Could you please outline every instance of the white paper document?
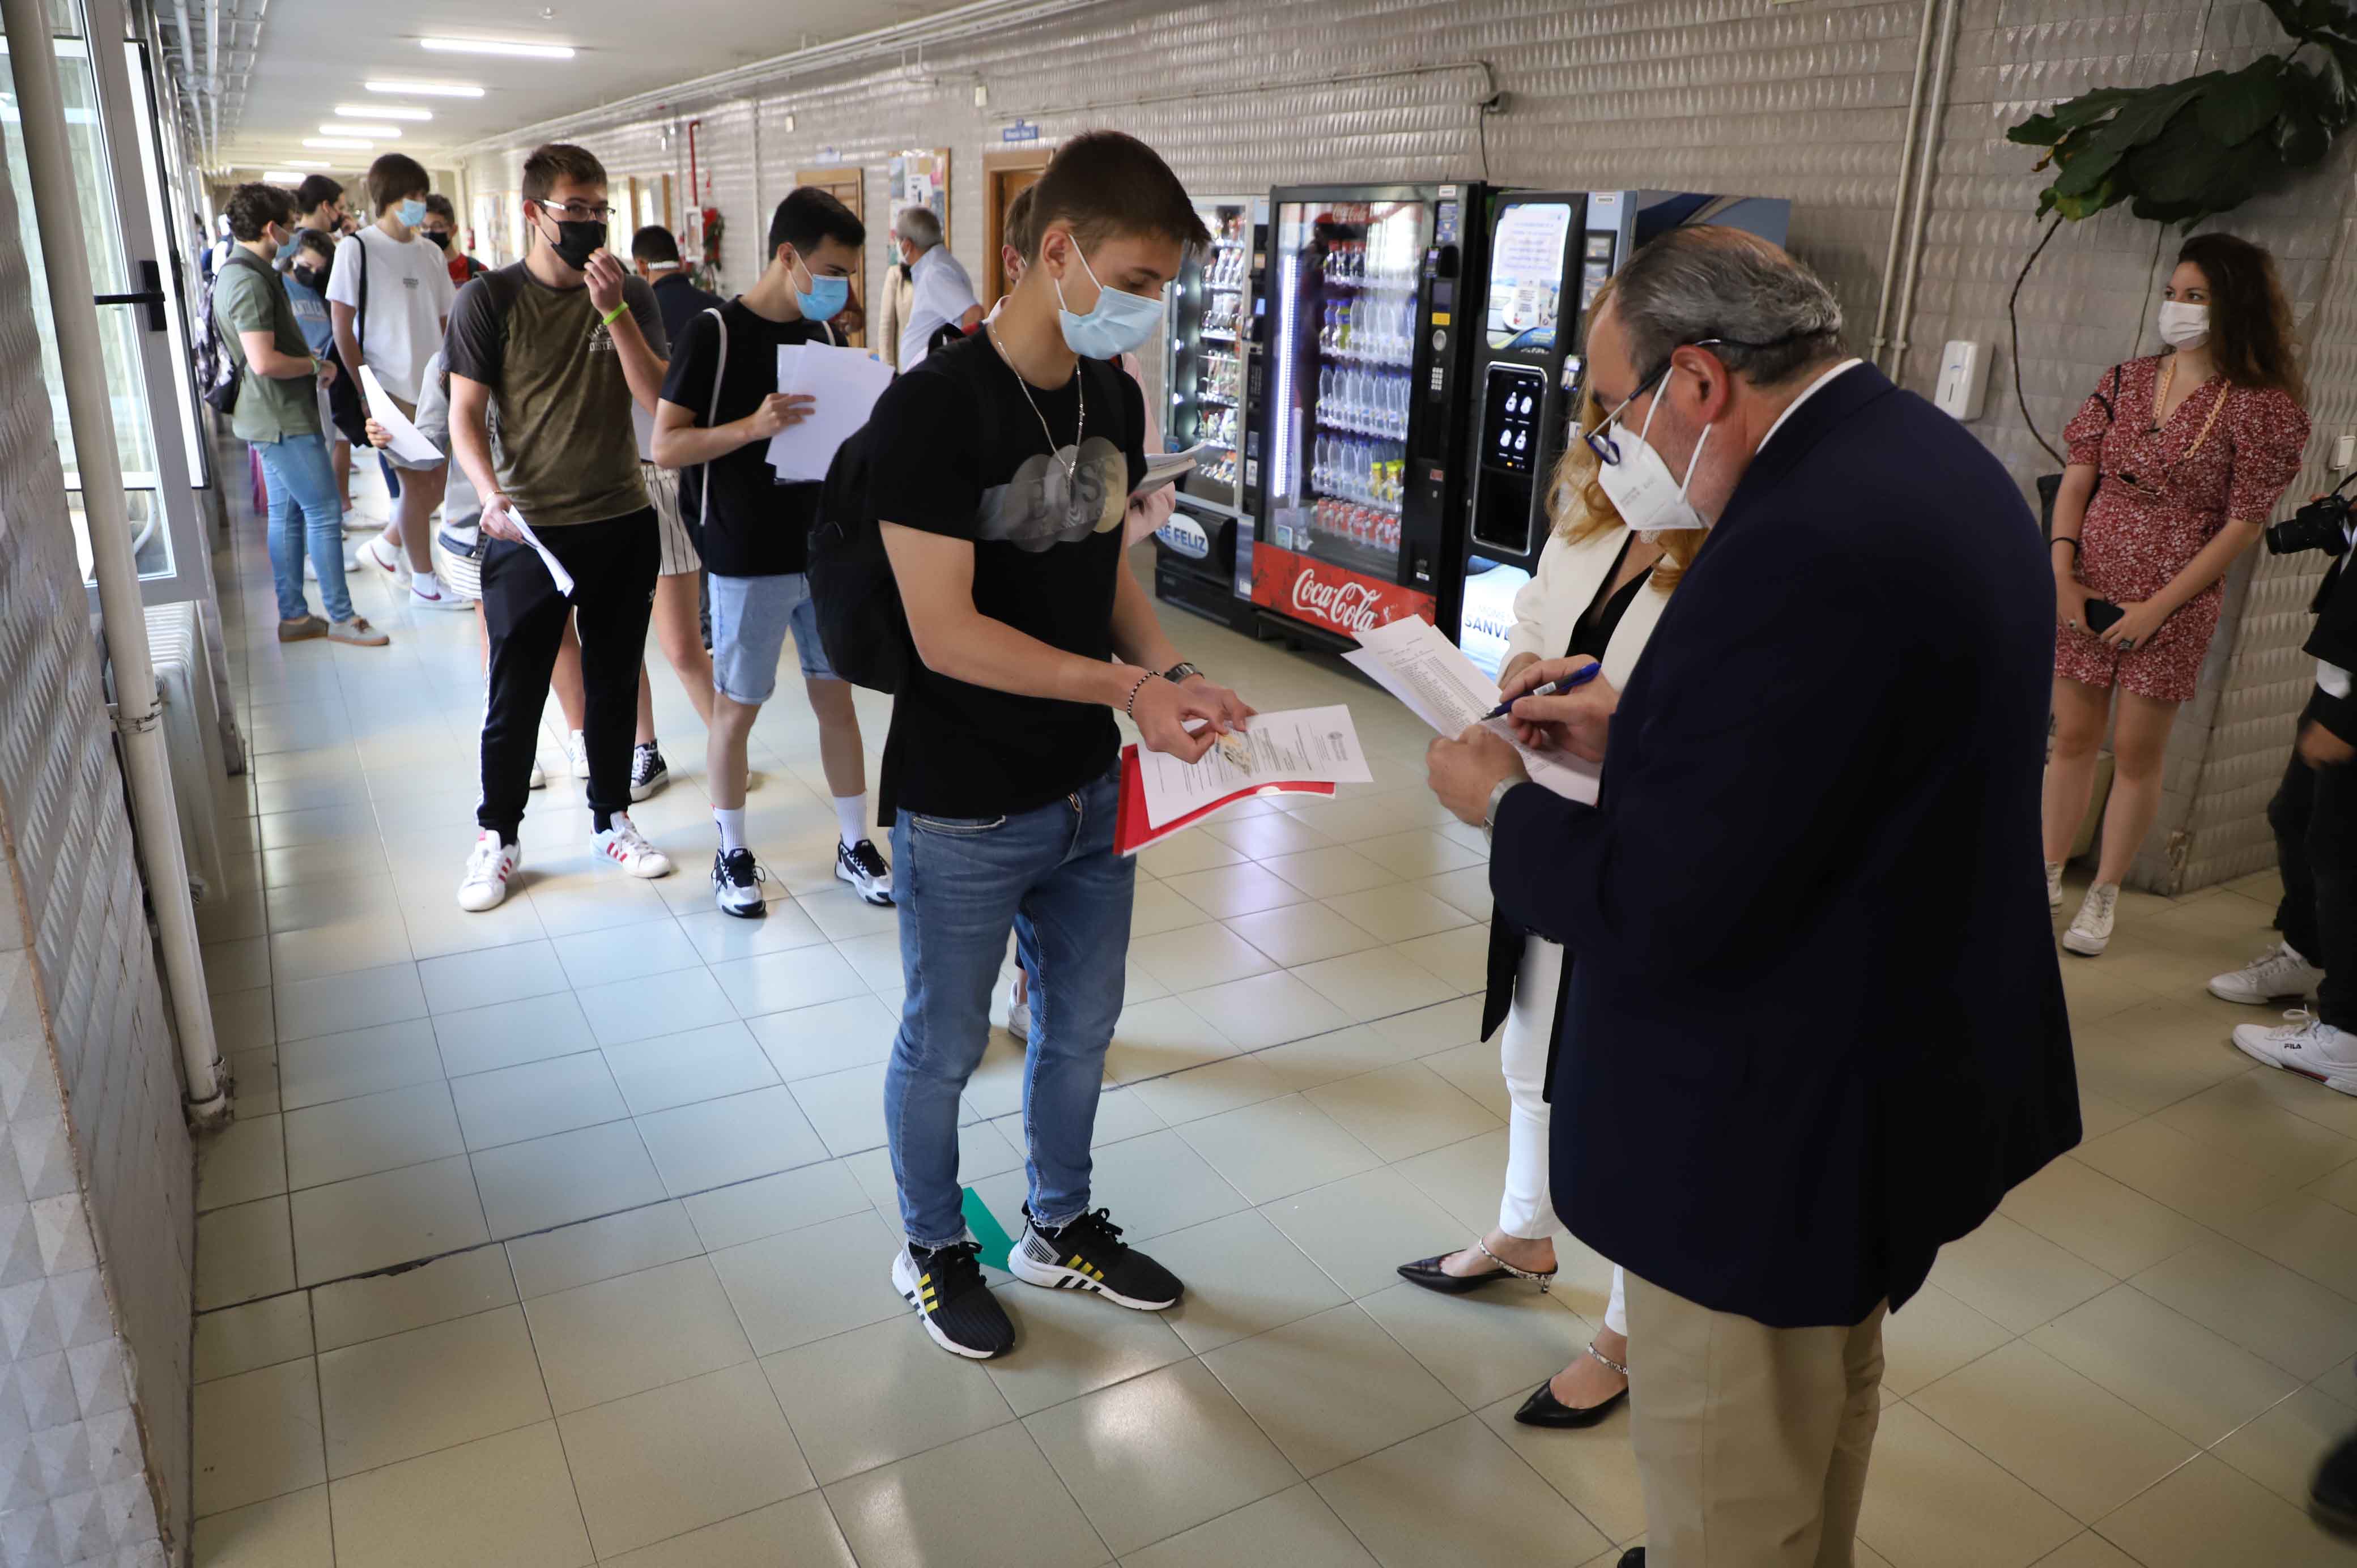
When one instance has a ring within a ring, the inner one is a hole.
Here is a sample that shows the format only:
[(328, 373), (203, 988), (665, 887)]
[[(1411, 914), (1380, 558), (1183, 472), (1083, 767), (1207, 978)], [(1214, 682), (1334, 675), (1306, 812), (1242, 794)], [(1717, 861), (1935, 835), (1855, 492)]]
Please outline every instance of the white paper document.
[(363, 365), (359, 371), (369, 417), (383, 427), (393, 437), (388, 450), (395, 456), (410, 462), (437, 465), (446, 461), (445, 454), (425, 438), (399, 409), (370, 367)]
[(893, 378), (892, 370), (860, 349), (811, 343), (781, 346), (778, 349), (777, 389), (780, 393), (811, 395), (814, 400), (805, 418), (771, 437), (766, 456), (781, 482), (822, 481), (838, 448), (866, 423), (876, 403)]
[(1348, 708), (1340, 705), (1254, 715), (1243, 731), (1232, 736), (1240, 748), (1217, 745), (1195, 764), (1140, 748), (1138, 755), (1147, 821), (1154, 829), (1260, 784), (1311, 782), (1372, 782), (1372, 773)]
[(539, 554), (561, 595), (570, 598), (575, 587), (575, 579), (529, 525), (521, 513), (511, 507), (507, 515), (522, 535), (522, 542)]
[(1342, 656), (1393, 694), (1438, 733), (1453, 738), (1478, 721), (1516, 746), (1532, 780), (1566, 798), (1593, 805), (1598, 798), (1599, 768), (1560, 752), (1535, 750), (1522, 745), (1506, 719), (1487, 720), (1485, 716), (1501, 702), (1501, 689), (1431, 623), (1417, 618), (1404, 618), (1358, 634), (1361, 647)]
[(1150, 454), (1146, 456), (1147, 474), (1132, 493), (1141, 495), (1197, 471), (1200, 456), (1208, 450), (1207, 444), (1199, 444), (1183, 451), (1162, 454)]

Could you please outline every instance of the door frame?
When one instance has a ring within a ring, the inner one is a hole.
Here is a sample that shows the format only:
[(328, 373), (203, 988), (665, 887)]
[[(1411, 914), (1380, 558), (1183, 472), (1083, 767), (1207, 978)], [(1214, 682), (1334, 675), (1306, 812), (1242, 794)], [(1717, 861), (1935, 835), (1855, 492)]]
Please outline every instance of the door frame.
[[(865, 226), (866, 167), (855, 164), (798, 169), (794, 177), (795, 186), (817, 186), (835, 195)], [(846, 335), (851, 348), (868, 348), (866, 317), (868, 295), (866, 247), (863, 243), (851, 283), (852, 298), (858, 305), (862, 325), (860, 330)]]
[(1032, 144), (1018, 151), (986, 152), (983, 155), (985, 207), (985, 251), (984, 256), (985, 309), (994, 306), (1007, 290), (1001, 252), (1004, 242), (1005, 212), (1012, 193), (1002, 194), (1009, 183), (1006, 175), (1030, 172), (1036, 184), (1038, 174), (1048, 166), (1055, 149), (1051, 144)]

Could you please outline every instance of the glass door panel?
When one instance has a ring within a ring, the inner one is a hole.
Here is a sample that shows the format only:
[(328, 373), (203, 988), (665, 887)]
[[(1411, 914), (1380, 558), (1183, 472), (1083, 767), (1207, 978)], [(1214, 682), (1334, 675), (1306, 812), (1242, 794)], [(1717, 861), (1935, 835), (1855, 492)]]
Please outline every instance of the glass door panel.
[(1189, 259), (1170, 294), (1167, 448), (1175, 451), (1204, 446), (1197, 472), (1180, 482), (1182, 498), (1231, 515), (1239, 509), (1237, 448), (1244, 418), (1243, 345), (1249, 341), (1251, 220), (1245, 204), (1240, 203), (1198, 204), (1197, 213), (1214, 238), (1210, 250)]
[[(172, 530), (166, 526), (156, 440), (139, 338), (144, 319), (135, 307), (101, 307), (99, 324), (124, 487), (128, 494), (138, 570), (143, 578), (170, 576), (174, 570)], [(115, 220), (115, 195), (96, 81), (86, 38), (59, 35), (55, 46), (86, 255), (93, 287), (100, 294), (133, 293), (148, 286), (131, 274)], [(12, 188), (16, 191), (18, 235), (34, 284), (31, 294), (46, 381), (50, 390), (53, 426), (70, 493), (79, 553), (86, 564), (90, 554), (79, 499), (81, 478), (56, 343), (55, 318), (47, 287), (32, 182), (23, 150), (11, 58), (5, 38), (0, 38), (0, 120), (9, 127), (5, 137)], [(60, 24), (81, 27), (77, 16)]]
[(1423, 201), (1291, 201), (1280, 205), (1270, 285), (1274, 296), (1271, 542), (1384, 581), (1399, 581), (1400, 518), (1412, 403), (1411, 387), (1418, 265), (1430, 234), (1430, 213)]

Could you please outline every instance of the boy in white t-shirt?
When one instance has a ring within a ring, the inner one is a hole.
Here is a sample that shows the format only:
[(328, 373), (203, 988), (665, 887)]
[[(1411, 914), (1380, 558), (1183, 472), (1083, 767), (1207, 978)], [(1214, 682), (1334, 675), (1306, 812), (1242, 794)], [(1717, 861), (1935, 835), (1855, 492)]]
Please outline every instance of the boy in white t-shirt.
[[(439, 350), (455, 296), (444, 253), (417, 235), (431, 183), (425, 167), (407, 156), (394, 152), (376, 158), (365, 179), (377, 222), (339, 242), (327, 294), (338, 350), (355, 374), (364, 362), (407, 416), (414, 413), (425, 365)], [(403, 476), (393, 520), (360, 554), (399, 579), (406, 561), (413, 607), (463, 610), (468, 604), (436, 578), (430, 551), (432, 512), (443, 499), (447, 465), (416, 467), (395, 457)]]

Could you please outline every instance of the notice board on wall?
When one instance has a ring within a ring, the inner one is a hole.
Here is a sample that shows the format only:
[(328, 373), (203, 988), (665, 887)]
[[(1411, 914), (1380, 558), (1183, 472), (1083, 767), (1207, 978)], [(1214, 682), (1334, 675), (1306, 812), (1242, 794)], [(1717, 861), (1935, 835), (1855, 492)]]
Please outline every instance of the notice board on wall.
[(951, 149), (946, 148), (913, 149), (892, 155), (888, 167), (893, 215), (912, 205), (928, 207), (941, 222), (945, 243), (950, 239), (949, 189)]

